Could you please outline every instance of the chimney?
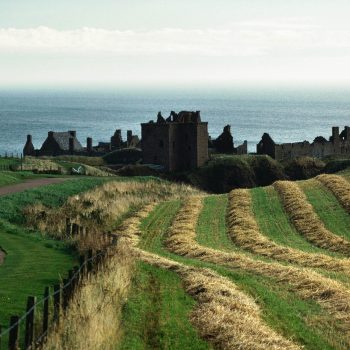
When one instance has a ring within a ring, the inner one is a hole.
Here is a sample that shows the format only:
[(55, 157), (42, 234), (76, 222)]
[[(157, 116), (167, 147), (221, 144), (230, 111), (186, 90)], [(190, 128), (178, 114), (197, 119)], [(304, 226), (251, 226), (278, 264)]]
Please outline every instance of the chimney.
[(72, 155), (74, 152), (74, 137), (70, 137), (69, 140), (69, 153)]
[(345, 139), (348, 141), (350, 141), (350, 128), (349, 126), (345, 126)]
[(76, 131), (69, 131), (69, 133), (71, 136), (71, 137), (75, 138), (76, 136)]
[(27, 143), (32, 143), (32, 135), (27, 135)]
[(335, 141), (339, 140), (339, 127), (332, 127), (332, 135), (333, 141)]
[(53, 131), (49, 131), (48, 133), (48, 137), (51, 138), (53, 137), (54, 132)]
[(92, 143), (93, 141), (91, 137), (87, 137), (87, 152), (90, 153), (92, 152)]
[(131, 144), (132, 138), (132, 130), (127, 130), (127, 145), (129, 146)]

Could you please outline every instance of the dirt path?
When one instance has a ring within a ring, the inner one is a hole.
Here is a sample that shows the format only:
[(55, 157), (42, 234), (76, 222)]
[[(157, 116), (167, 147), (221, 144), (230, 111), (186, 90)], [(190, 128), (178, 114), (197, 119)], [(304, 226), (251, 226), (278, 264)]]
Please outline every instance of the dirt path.
[(36, 179), (28, 180), (22, 183), (7, 186), (1, 187), (0, 188), (0, 196), (3, 196), (19, 192), (30, 189), (47, 185), (60, 183), (69, 179), (70, 178), (39, 178), (41, 179)]

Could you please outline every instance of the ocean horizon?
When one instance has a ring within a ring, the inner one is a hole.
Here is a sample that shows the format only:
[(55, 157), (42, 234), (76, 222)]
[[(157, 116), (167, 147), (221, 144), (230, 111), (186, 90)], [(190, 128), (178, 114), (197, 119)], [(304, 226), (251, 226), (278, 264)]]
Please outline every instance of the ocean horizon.
[(15, 153), (21, 153), (28, 133), (33, 136), (33, 145), (39, 149), (50, 130), (59, 131), (76, 130), (78, 139), (85, 146), (87, 137), (92, 137), (94, 145), (101, 141), (108, 141), (116, 129), (121, 129), (125, 140), (127, 130), (132, 130), (134, 134), (141, 135), (140, 124), (155, 119), (159, 110), (165, 118), (173, 110), (177, 112), (183, 110), (200, 110), (202, 121), (207, 121), (210, 135), (214, 138), (220, 134), (225, 125), (230, 124), (235, 146), (247, 139), (249, 152), (254, 152), (263, 133), (267, 131), (277, 143), (302, 141), (306, 140), (311, 141), (317, 136), (323, 136), (327, 138), (331, 135), (331, 127), (350, 125), (350, 88), (328, 89), (247, 88), (199, 89), (126, 89), (72, 90), (27, 90), (15, 89), (7, 90), (3, 88), (0, 91), (0, 118), (1, 122), (0, 141), (0, 155)]

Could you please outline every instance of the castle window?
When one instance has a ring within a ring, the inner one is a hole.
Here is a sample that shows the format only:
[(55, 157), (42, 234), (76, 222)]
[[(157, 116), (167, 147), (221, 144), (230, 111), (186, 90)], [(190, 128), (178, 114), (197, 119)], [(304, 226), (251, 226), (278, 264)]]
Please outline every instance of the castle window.
[(164, 144), (163, 140), (160, 140), (159, 142), (159, 146), (160, 148), (164, 148)]
[(173, 141), (173, 149), (175, 149), (175, 141)]

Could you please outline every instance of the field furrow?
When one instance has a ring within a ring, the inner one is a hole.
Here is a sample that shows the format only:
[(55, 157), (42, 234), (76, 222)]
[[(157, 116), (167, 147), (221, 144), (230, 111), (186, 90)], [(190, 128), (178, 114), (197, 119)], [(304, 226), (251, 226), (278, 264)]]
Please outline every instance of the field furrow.
[(306, 196), (297, 184), (289, 181), (278, 181), (274, 184), (274, 188), (278, 191), (284, 207), (292, 222), (300, 234), (304, 235), (309, 241), (318, 246), (335, 252), (339, 252), (347, 256), (350, 256), (350, 242), (339, 236), (329, 231), (314, 211), (312, 205), (307, 200)]
[[(231, 268), (238, 269), (264, 276), (274, 278), (276, 282), (287, 286), (303, 299), (316, 301), (319, 305), (332, 315), (337, 322), (336, 328), (341, 329), (346, 333), (348, 343), (350, 344), (350, 334), (349, 330), (350, 320), (350, 292), (342, 284), (322, 276), (310, 270), (287, 266), (276, 263), (270, 263), (254, 260), (241, 253), (228, 253), (201, 246), (196, 241), (196, 230), (197, 220), (202, 207), (202, 197), (190, 197), (185, 203), (178, 213), (172, 226), (169, 231), (169, 237), (167, 241), (167, 245), (170, 250), (177, 254), (225, 266)], [(234, 235), (235, 225), (229, 218), (228, 223), (228, 229), (230, 233)]]
[[(251, 196), (249, 190), (245, 189), (238, 189), (230, 192), (229, 197), (229, 209), (227, 214), (232, 225), (236, 228), (230, 231), (232, 240), (241, 247), (251, 252), (277, 260), (284, 261), (307, 267), (320, 268), (337, 272), (342, 271), (350, 274), (350, 259), (338, 259), (322, 254), (308, 253), (288, 247), (276, 244), (261, 233), (254, 216), (252, 210)], [(280, 235), (284, 235), (281, 231)]]
[(324, 174), (317, 176), (317, 180), (319, 181), (331, 191), (336, 197), (341, 204), (347, 211), (349, 214), (350, 212), (350, 184), (347, 180), (342, 177), (338, 175), (333, 175)]

